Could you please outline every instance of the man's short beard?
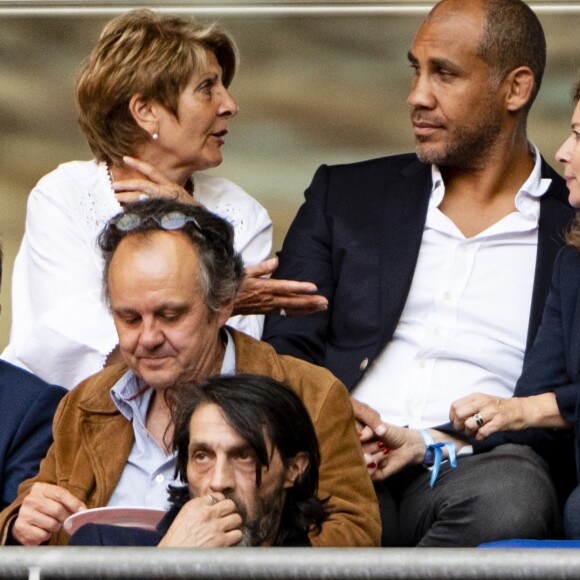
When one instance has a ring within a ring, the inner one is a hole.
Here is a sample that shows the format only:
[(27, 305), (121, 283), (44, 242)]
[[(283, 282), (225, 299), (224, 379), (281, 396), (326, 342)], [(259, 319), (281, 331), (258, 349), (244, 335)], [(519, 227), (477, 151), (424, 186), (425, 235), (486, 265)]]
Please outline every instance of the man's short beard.
[(446, 143), (441, 151), (438, 147), (430, 147), (428, 142), (422, 143), (417, 139), (416, 152), (417, 156), (423, 163), (446, 167), (452, 167), (462, 169), (471, 169), (479, 167), (485, 164), (487, 155), (492, 148), (503, 128), (503, 121), (491, 96), (481, 105), (481, 110), (477, 113), (480, 121), (479, 126), (469, 131), (460, 126), (450, 134), (450, 142)]
[(274, 490), (273, 493), (265, 497), (257, 495), (256, 500), (255, 513), (252, 519), (250, 519), (245, 505), (242, 504), (239, 499), (234, 496), (229, 497), (235, 504), (243, 522), (241, 529), (243, 534), (242, 541), (236, 546), (245, 547), (253, 547), (260, 546), (266, 542), (273, 543), (277, 535), (282, 512), (284, 507), (285, 495), (283, 488), (279, 487)]
[(485, 158), (501, 130), (500, 122), (485, 126), (477, 133), (470, 133), (460, 130), (455, 133), (453, 142), (446, 144), (443, 150), (431, 148), (426, 143), (424, 149), (421, 143), (417, 143), (416, 150), (417, 156), (423, 163), (446, 167), (453, 167), (464, 169), (479, 167), (485, 163)]

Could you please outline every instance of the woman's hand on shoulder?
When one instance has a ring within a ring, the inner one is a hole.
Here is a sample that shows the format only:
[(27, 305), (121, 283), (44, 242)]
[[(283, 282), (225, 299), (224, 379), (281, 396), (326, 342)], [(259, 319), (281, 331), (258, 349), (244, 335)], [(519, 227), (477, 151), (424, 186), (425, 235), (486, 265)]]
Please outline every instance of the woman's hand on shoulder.
[(162, 172), (149, 163), (133, 157), (125, 156), (123, 160), (126, 166), (139, 172), (143, 176), (134, 178), (115, 180), (112, 185), (117, 199), (120, 204), (132, 203), (150, 198), (160, 198), (169, 199), (185, 203), (193, 204), (197, 203), (194, 198), (184, 187), (170, 179)]

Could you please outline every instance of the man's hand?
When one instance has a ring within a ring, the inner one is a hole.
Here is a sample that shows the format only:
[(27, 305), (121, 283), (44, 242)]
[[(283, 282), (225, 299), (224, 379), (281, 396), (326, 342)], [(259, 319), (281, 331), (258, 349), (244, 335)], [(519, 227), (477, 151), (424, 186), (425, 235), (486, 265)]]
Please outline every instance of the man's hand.
[(22, 545), (29, 546), (38, 545), (49, 540), (53, 533), (58, 532), (66, 518), (79, 511), (86, 509), (86, 505), (64, 488), (50, 484), (38, 482), (33, 484), (29, 493), (24, 500), (11, 530), (12, 537)]
[(242, 539), (242, 533), (241, 529), (242, 519), (233, 501), (220, 493), (212, 493), (189, 501), (183, 506), (158, 547), (223, 547), (237, 545)]
[(167, 177), (159, 170), (152, 165), (146, 162), (136, 158), (125, 156), (123, 160), (126, 166), (136, 170), (143, 175), (141, 178), (124, 179), (116, 181), (112, 184), (116, 195), (117, 200), (120, 204), (133, 203), (147, 198), (160, 198), (174, 200), (183, 203), (195, 204), (197, 203), (193, 196), (180, 185)]
[(391, 425), (383, 422), (377, 412), (367, 405), (351, 398), (357, 424), (357, 428), (370, 475), (374, 481), (383, 480), (410, 465), (422, 463), (425, 455), (425, 446), (422, 436), (417, 430)]
[(317, 287), (313, 283), (288, 280), (272, 279), (268, 277), (278, 266), (278, 258), (273, 258), (252, 266), (246, 267), (245, 272), (246, 276), (236, 297), (233, 315), (264, 314), (279, 314), (283, 311), (287, 316), (303, 316), (328, 309), (328, 300), (320, 295), (316, 295)]

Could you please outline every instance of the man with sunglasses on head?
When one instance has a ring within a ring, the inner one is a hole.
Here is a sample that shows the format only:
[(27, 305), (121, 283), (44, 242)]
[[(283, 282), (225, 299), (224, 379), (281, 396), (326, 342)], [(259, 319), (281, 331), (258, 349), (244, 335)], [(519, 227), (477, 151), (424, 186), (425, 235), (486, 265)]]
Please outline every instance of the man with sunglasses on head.
[(116, 324), (123, 364), (113, 365), (81, 383), (66, 396), (55, 415), (54, 442), (37, 476), (24, 483), (15, 502), (0, 514), (0, 532), (3, 543), (34, 545), (44, 543), (65, 544), (69, 537), (61, 527), (66, 518), (82, 509), (109, 506), (168, 507), (167, 485), (175, 481), (175, 457), (171, 449), (170, 387), (187, 381), (202, 380), (215, 374), (260, 374), (288, 384), (300, 396), (310, 414), (320, 445), (321, 455), (319, 497), (328, 497), (329, 517), (319, 534), (310, 536), (313, 546), (373, 546), (379, 543), (380, 527), (376, 498), (366, 468), (354, 426), (354, 418), (345, 387), (326, 370), (292, 358), (277, 355), (272, 347), (224, 326), (232, 311), (235, 296), (243, 277), (243, 263), (233, 247), (233, 230), (227, 222), (201, 207), (165, 200), (149, 200), (129, 206), (107, 224), (99, 239), (104, 259), (104, 292)]

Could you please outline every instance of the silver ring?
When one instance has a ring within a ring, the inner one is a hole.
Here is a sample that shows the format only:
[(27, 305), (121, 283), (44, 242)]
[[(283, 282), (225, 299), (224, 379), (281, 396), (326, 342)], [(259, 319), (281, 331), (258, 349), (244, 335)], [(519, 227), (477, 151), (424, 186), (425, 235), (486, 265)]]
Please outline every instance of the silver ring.
[(212, 502), (212, 505), (215, 505), (219, 500), (212, 494), (208, 494), (208, 496)]
[(139, 201), (144, 201), (149, 199), (149, 195), (143, 193), (139, 195)]
[(287, 317), (287, 314), (284, 308), (280, 308), (280, 314), (279, 312), (280, 316), (281, 316), (285, 318)]
[(476, 413), (473, 417), (474, 420), (478, 426), (479, 427), (483, 426), (485, 422), (484, 418), (478, 413)]

